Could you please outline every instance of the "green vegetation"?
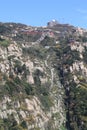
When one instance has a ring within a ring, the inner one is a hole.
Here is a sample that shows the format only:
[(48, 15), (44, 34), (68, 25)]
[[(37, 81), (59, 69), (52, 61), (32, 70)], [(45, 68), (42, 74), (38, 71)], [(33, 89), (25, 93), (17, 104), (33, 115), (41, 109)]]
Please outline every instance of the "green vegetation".
[(87, 42), (87, 36), (79, 36), (78, 42), (79, 41), (84, 43), (85, 42)]
[(19, 95), (20, 92), (25, 92), (26, 95), (34, 95), (34, 90), (32, 86), (28, 83), (27, 83), (25, 79), (24, 80), (20, 80), (19, 77), (15, 77), (14, 79), (14, 75), (13, 77), (7, 78), (5, 83), (2, 87), (2, 91), (5, 95), (6, 94), (10, 96), (13, 96), (13, 98), (16, 94), (16, 96)]
[(50, 90), (49, 86), (50, 86), (49, 82), (45, 83), (46, 84), (41, 85), (41, 82), (39, 77), (42, 76), (43, 78), (43, 73), (39, 70), (38, 69), (34, 72), (33, 76), (34, 74), (34, 81), (36, 86), (35, 87), (36, 94), (39, 98), (39, 99), (41, 102), (44, 108), (44, 110), (49, 110), (50, 108), (51, 106), (52, 108), (53, 103), (52, 98), (51, 100), (50, 93), (49, 94)]
[(23, 80), (25, 78), (26, 80), (26, 76), (29, 75), (29, 70), (24, 63), (23, 66), (19, 60), (15, 60), (14, 62), (15, 62), (14, 68), (14, 72), (18, 75), (18, 74), (22, 74)]
[(47, 36), (41, 41), (40, 45), (41, 44), (43, 46), (54, 46), (55, 44), (55, 43), (54, 39)]
[[(34, 42), (40, 38), (41, 34), (37, 33), (32, 32), (34, 33), (31, 32), (31, 34), (28, 32), (21, 33), (20, 31), (20, 33), (16, 35), (13, 39), (17, 41), (22, 41), (30, 42)], [(19, 43), (20, 43), (21, 42), (19, 42)]]
[(62, 127), (61, 125), (60, 130), (66, 130), (66, 129), (63, 125)]
[[(59, 59), (60, 63), (55, 67), (58, 69), (58, 73), (60, 78), (60, 80), (63, 85), (65, 89), (65, 94), (66, 94), (65, 98), (66, 112), (66, 117), (68, 121), (68, 123), (66, 123), (66, 127), (71, 130), (80, 130), (78, 129), (86, 130), (87, 128), (87, 99), (87, 83), (85, 75), (82, 74), (82, 71), (77, 72), (77, 71), (74, 72), (75, 74), (78, 78), (80, 82), (81, 83), (77, 84), (73, 81), (73, 75), (68, 68), (76, 61), (81, 61), (80, 57), (79, 56), (79, 52), (75, 50), (72, 51), (70, 48), (71, 47), (67, 44), (66, 43), (66, 41), (62, 40), (64, 41), (61, 41), (59, 48), (56, 48), (55, 46), (54, 50), (56, 53), (56, 58)], [(87, 63), (87, 49), (85, 46), (85, 49), (83, 53), (83, 57), (84, 63)], [(65, 67), (67, 71), (66, 72), (64, 71)], [(65, 128), (62, 127), (60, 128), (65, 130)], [(84, 42), (86, 42), (86, 39), (84, 39)], [(65, 44), (67, 45), (65, 47), (64, 43)]]
[[(14, 77), (12, 81), (12, 79), (9, 80), (8, 78), (4, 86), (4, 93), (8, 94), (12, 96), (15, 96), (16, 93), (16, 96), (19, 95), (19, 92), (25, 92), (27, 96), (28, 95), (33, 95), (31, 96), (36, 95), (39, 97), (39, 98), (44, 108), (44, 110), (49, 110), (50, 108), (51, 106), (52, 108), (53, 102), (50, 96), (49, 91), (49, 83), (44, 84), (42, 85), (37, 83), (39, 82), (35, 81), (36, 82), (36, 86), (34, 86), (26, 82), (26, 80), (21, 80), (17, 77), (15, 77), (15, 79)], [(39, 72), (41, 76), (43, 74)]]
[(70, 107), (69, 105), (70, 109), (69, 115), (71, 120), (72, 118), (71, 123), (71, 130), (72, 130), (77, 127), (77, 130), (79, 130), (80, 127), (82, 130), (86, 130), (87, 128), (87, 124), (86, 126), (87, 122), (87, 119), (86, 121), (87, 117), (87, 99), (86, 101), (87, 97), (87, 89), (84, 88), (87, 87), (87, 83), (86, 86), (82, 85), (80, 86), (79, 84), (79, 87), (74, 86), (71, 88), (70, 97), (69, 96), (70, 100)]
[(27, 128), (27, 126), (26, 121), (22, 121), (20, 125), (21, 127), (26, 128)]
[(0, 46), (7, 47), (12, 43), (8, 40), (2, 40), (4, 41), (0, 41)]
[(39, 97), (42, 104), (44, 108), (42, 108), (46, 111), (49, 111), (51, 109), (49, 108), (53, 106), (53, 102), (50, 96), (46, 96), (42, 95)]
[(85, 51), (83, 53), (83, 60), (86, 64), (87, 62), (87, 47), (85, 47)]
[(56, 118), (58, 120), (60, 117), (60, 113), (56, 112), (57, 113), (53, 113), (52, 118), (52, 119)]
[(10, 33), (11, 31), (12, 30), (8, 27), (4, 25), (0, 25), (0, 34), (5, 34), (3, 35)]
[(35, 94), (35, 90), (34, 92), (35, 89), (32, 87), (33, 86), (28, 83), (24, 82), (23, 81), (23, 86), (26, 88), (24, 88), (27, 95), (34, 95)]
[(36, 47), (32, 47), (22, 48), (22, 50), (24, 55), (28, 55), (32, 58), (35, 58), (36, 57), (40, 59), (45, 59), (47, 51), (46, 49), (41, 47), (40, 45), (40, 47), (34, 46)]

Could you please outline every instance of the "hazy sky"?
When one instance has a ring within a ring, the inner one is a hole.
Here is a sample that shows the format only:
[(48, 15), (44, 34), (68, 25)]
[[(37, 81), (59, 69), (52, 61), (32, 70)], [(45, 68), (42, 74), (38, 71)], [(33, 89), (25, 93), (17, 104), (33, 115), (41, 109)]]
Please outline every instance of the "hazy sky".
[(0, 0), (0, 22), (12, 22), (23, 23), (28, 25), (37, 26), (45, 26), (47, 22), (53, 19), (55, 19), (59, 21), (59, 22), (73, 24), (71, 25), (79, 26), (85, 28), (87, 28), (87, 0)]

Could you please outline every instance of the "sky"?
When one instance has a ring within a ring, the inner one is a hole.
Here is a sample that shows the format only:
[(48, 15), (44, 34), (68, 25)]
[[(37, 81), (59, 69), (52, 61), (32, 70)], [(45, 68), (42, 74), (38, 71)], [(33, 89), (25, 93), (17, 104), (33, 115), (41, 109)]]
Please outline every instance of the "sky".
[(87, 30), (87, 0), (0, 0), (0, 22), (12, 22), (21, 23), (33, 26), (46, 26), (48, 22), (54, 19), (58, 21), (60, 23), (67, 23), (73, 25), (77, 27), (80, 26), (78, 27), (86, 28)]

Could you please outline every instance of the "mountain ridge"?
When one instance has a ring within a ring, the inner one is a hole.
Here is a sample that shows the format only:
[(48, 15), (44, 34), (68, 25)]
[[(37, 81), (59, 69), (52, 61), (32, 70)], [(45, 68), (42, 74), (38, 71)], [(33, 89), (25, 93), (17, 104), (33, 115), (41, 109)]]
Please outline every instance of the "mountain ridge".
[(86, 60), (87, 54), (87, 30), (81, 28), (77, 28), (71, 25), (57, 23), (55, 24), (53, 20), (53, 26), (51, 20), (51, 27), (50, 24), (46, 27), (33, 27), (18, 23), (0, 23), (0, 129), (3, 130), (82, 130), (87, 130), (87, 114), (86, 116), (87, 108), (86, 104), (87, 92), (87, 58)]

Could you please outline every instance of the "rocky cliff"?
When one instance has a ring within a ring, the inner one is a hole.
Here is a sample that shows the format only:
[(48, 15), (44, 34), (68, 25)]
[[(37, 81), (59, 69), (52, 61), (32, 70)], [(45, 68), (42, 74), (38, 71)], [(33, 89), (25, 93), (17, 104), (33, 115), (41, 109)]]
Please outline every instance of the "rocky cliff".
[(67, 24), (61, 24), (57, 23), (52, 26), (42, 27), (33, 27), (22, 24), (10, 23), (0, 23), (0, 130), (87, 130), (87, 100), (86, 102), (87, 96), (87, 64), (86, 66), (87, 60), (87, 30), (79, 28), (74, 27)]

